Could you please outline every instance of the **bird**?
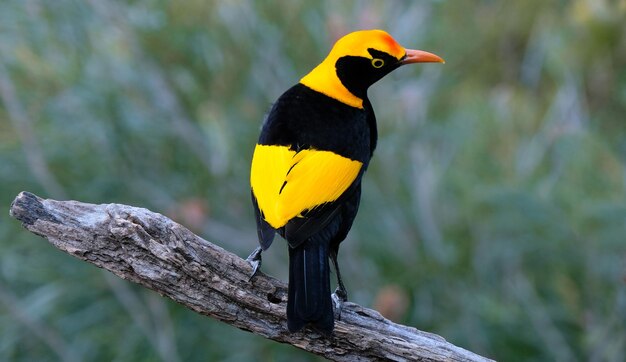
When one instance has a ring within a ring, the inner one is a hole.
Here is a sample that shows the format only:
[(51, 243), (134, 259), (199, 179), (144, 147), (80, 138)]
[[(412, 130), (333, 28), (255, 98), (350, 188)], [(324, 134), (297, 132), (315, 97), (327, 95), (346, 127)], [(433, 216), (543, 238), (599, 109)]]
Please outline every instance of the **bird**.
[[(338, 39), (324, 60), (279, 97), (273, 104), (262, 125), (260, 135), (254, 149), (250, 171), (250, 185), (259, 245), (247, 259), (252, 265), (252, 279), (261, 265), (263, 252), (270, 247), (277, 232), (287, 242), (289, 253), (289, 275), (287, 299), (287, 327), (290, 332), (297, 332), (307, 325), (326, 336), (332, 335), (335, 322), (335, 312), (340, 320), (343, 303), (347, 301), (347, 292), (342, 279), (337, 261), (339, 246), (348, 234), (359, 208), (362, 178), (367, 169), (377, 144), (377, 128), (375, 114), (367, 95), (368, 88), (389, 73), (403, 65), (428, 62), (445, 63), (442, 58), (429, 52), (404, 48), (386, 31), (375, 29), (354, 31)], [(337, 289), (331, 296), (329, 258), (333, 265), (337, 278)]]

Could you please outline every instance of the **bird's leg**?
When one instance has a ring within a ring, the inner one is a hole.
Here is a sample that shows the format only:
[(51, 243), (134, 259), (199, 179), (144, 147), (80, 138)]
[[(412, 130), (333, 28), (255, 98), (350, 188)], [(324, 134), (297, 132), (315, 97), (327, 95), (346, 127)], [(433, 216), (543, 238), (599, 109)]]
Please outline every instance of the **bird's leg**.
[(258, 270), (261, 266), (262, 262), (262, 249), (259, 245), (246, 259), (246, 261), (250, 263), (253, 269), (252, 273), (250, 276), (249, 281), (254, 277)]
[(330, 257), (337, 275), (338, 286), (335, 291), (331, 296), (333, 301), (335, 305), (335, 311), (337, 318), (337, 320), (341, 320), (341, 313), (343, 305), (347, 300), (347, 292), (342, 280), (337, 260), (337, 250), (330, 250)]

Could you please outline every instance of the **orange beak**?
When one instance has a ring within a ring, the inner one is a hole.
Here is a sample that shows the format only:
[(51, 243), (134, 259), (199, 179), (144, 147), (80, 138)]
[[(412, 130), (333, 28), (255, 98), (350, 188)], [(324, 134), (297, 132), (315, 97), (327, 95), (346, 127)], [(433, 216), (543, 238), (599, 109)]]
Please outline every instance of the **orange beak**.
[(445, 61), (440, 57), (434, 54), (425, 51), (419, 50), (406, 49), (406, 54), (404, 58), (400, 62), (403, 66), (404, 64), (419, 63), (433, 62), (438, 63), (445, 63)]

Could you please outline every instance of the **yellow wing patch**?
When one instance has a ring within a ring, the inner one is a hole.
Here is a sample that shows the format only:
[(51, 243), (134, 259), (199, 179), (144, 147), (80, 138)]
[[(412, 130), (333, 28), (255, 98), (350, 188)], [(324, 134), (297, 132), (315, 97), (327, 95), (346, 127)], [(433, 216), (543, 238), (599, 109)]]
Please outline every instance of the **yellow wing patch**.
[(329, 151), (323, 151), (311, 149), (302, 150), (298, 152), (291, 150), (287, 146), (257, 145), (254, 152), (251, 169), (251, 186), (259, 208), (262, 212), (266, 221), (274, 228), (279, 228), (304, 211), (337, 199), (341, 196), (357, 177), (362, 166), (361, 162), (348, 159)]

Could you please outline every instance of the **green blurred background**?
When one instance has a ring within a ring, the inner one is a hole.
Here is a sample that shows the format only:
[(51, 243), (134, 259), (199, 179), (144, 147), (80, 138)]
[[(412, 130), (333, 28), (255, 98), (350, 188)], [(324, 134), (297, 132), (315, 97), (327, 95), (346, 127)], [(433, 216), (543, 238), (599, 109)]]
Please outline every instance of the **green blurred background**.
[[(172, 302), (59, 251), (8, 217), (8, 207), (19, 191), (28, 190), (44, 197), (141, 206), (166, 214), (205, 238), (245, 257), (257, 244), (248, 187), (250, 157), (264, 114), (275, 99), (324, 57), (334, 40), (345, 33), (361, 28), (383, 28), (407, 47), (428, 50), (443, 56), (448, 62), (400, 68), (371, 89), (370, 94), (379, 121), (379, 147), (365, 179), (360, 214), (339, 255), (351, 300), (380, 310), (396, 321), (439, 334), (453, 343), (490, 357), (508, 361), (625, 361), (626, 352), (626, 0), (518, 1), (220, 1), (4, 0), (0, 2), (0, 204), (3, 210), (0, 217), (0, 360), (31, 361), (213, 361), (315, 359), (295, 348), (271, 342), (196, 314)], [(279, 241), (265, 256), (263, 271), (286, 280), (286, 247)]]

